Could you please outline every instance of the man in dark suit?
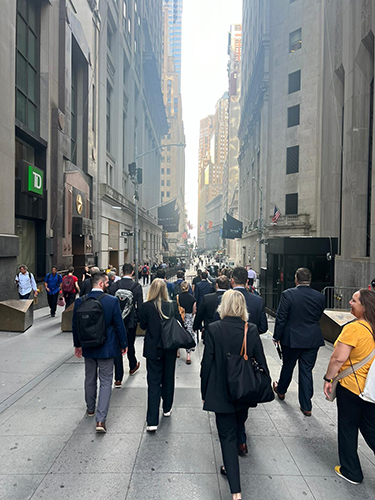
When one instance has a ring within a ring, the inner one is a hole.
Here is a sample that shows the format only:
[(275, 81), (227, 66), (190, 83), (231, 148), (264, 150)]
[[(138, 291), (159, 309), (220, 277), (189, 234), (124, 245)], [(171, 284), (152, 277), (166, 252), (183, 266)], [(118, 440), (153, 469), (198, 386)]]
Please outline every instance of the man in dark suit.
[(196, 298), (197, 308), (199, 308), (200, 304), (202, 301), (204, 296), (213, 292), (213, 288), (211, 283), (209, 283), (207, 279), (208, 275), (206, 271), (203, 271), (201, 275), (201, 279), (202, 278), (200, 282), (196, 284), (194, 293)]
[(91, 291), (92, 287), (92, 279), (93, 275), (100, 272), (99, 268), (97, 267), (92, 267), (90, 270), (91, 277), (84, 280), (80, 288), (79, 296), (81, 297), (87, 294)]
[(268, 332), (268, 324), (263, 301), (261, 297), (253, 294), (247, 291), (246, 286), (248, 278), (248, 271), (243, 267), (236, 267), (233, 271), (231, 282), (232, 288), (242, 293), (245, 298), (249, 315), (249, 322), (256, 325), (260, 334)]
[[(133, 305), (128, 315), (124, 318), (124, 322), (126, 330), (128, 343), (128, 350), (127, 354), (129, 363), (129, 375), (131, 376), (135, 375), (140, 366), (140, 362), (138, 362), (135, 353), (135, 342), (137, 325), (139, 321), (140, 309), (143, 303), (143, 293), (141, 284), (133, 282), (134, 268), (130, 263), (123, 264), (123, 277), (119, 280), (111, 284), (109, 288), (109, 293), (114, 296), (118, 290), (130, 290), (133, 296)], [(123, 358), (120, 352), (115, 358), (115, 388), (121, 388), (122, 381), (124, 373), (123, 364)], [(120, 300), (120, 309), (122, 304)]]
[(319, 348), (325, 344), (319, 323), (325, 307), (325, 299), (323, 295), (310, 287), (311, 281), (311, 273), (309, 269), (298, 268), (295, 275), (295, 288), (288, 289), (283, 292), (277, 312), (273, 339), (275, 344), (281, 345), (283, 357), (283, 364), (278, 383), (273, 384), (274, 390), (281, 400), (285, 400), (285, 395), (292, 379), (293, 371), (298, 359), (299, 367), (299, 398), (300, 408), (305, 416), (311, 416), (313, 389), (312, 371), (315, 364)]
[(205, 295), (204, 296), (196, 314), (193, 325), (193, 331), (202, 330), (202, 322), (203, 324), (203, 328), (207, 329), (208, 325), (213, 322), (220, 319), (217, 314), (217, 308), (221, 301), (222, 296), (230, 287), (229, 279), (225, 276), (219, 276), (216, 281), (216, 292)]
[(75, 303), (72, 326), (75, 351), (75, 356), (79, 358), (85, 357), (85, 397), (87, 408), (87, 415), (92, 418), (95, 414), (97, 390), (97, 379), (99, 370), (100, 388), (98, 402), (96, 410), (96, 432), (106, 432), (106, 419), (110, 402), (112, 385), (114, 357), (120, 352), (124, 355), (127, 351), (127, 340), (125, 327), (122, 318), (118, 299), (107, 294), (103, 295), (107, 291), (108, 283), (108, 276), (104, 273), (97, 273), (92, 276), (92, 289), (88, 294), (88, 298), (93, 297), (100, 300), (105, 313), (106, 341), (98, 347), (82, 348), (77, 327), (77, 311), (84, 299), (78, 298)]

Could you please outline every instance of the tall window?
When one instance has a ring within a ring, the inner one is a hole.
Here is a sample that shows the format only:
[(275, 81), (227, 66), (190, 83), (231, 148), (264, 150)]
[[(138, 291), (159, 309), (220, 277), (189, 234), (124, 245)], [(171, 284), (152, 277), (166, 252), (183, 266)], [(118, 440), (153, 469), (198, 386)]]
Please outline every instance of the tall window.
[(301, 71), (299, 70), (297, 71), (292, 73), (288, 75), (288, 93), (290, 94), (299, 91), (301, 88)]
[(288, 127), (291, 127), (296, 126), (300, 124), (300, 105), (296, 105), (288, 108)]
[(72, 55), (71, 83), (71, 159), (72, 163), (77, 164), (77, 69), (74, 58)]
[(292, 53), (302, 48), (302, 29), (300, 28), (296, 30), (289, 34), (289, 52)]
[(291, 193), (293, 194), (288, 194), (286, 195), (285, 208), (285, 214), (288, 215), (294, 215), (298, 214), (298, 193)]
[(106, 184), (112, 187), (113, 185), (114, 168), (113, 167), (110, 163), (107, 162), (106, 165)]
[(37, 133), (38, 101), (38, 63), (39, 53), (38, 26), (39, 12), (35, 0), (18, 0), (17, 6), (16, 67), (16, 118), (29, 128), (33, 132)]
[(106, 103), (106, 148), (109, 153), (111, 150), (111, 96), (112, 88), (109, 82), (107, 81)]
[(287, 148), (286, 173), (287, 174), (298, 173), (299, 171), (299, 146), (295, 146)]

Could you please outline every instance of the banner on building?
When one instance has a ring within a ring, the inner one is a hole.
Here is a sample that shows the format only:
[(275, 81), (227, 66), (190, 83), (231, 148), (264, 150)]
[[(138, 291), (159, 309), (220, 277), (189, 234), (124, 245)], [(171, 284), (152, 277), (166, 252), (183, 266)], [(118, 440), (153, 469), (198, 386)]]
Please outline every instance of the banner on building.
[(163, 227), (164, 231), (169, 232), (179, 232), (179, 215), (178, 211), (175, 207), (176, 200), (172, 201), (158, 208), (158, 225)]
[(243, 223), (240, 221), (231, 216), (227, 213), (226, 216), (226, 221), (224, 218), (223, 221), (222, 238), (225, 239), (233, 239), (242, 238), (243, 228)]

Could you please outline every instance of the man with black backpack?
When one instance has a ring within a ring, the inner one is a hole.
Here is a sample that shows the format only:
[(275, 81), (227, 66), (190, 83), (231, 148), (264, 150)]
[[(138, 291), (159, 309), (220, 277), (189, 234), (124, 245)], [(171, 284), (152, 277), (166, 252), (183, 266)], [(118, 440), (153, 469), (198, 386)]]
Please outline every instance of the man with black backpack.
[[(127, 341), (126, 332), (118, 299), (107, 294), (108, 282), (108, 276), (104, 273), (97, 273), (92, 276), (92, 290), (85, 296), (76, 300), (74, 308), (72, 326), (75, 351), (75, 356), (79, 358), (83, 356), (85, 360), (85, 397), (88, 417), (94, 417), (96, 408), (96, 431), (102, 433), (106, 433), (106, 419), (110, 402), (112, 386), (114, 358), (121, 352), (123, 356), (127, 351)], [(99, 397), (96, 407), (97, 391), (97, 381), (98, 375), (100, 382)]]
[(141, 272), (143, 279), (143, 285), (148, 284), (149, 284), (149, 277), (150, 269), (147, 262), (146, 264), (146, 261), (142, 267)]
[[(143, 303), (143, 293), (141, 285), (133, 281), (134, 271), (134, 267), (129, 263), (123, 264), (123, 278), (113, 283), (109, 288), (109, 293), (118, 298), (127, 334), (128, 346), (129, 375), (134, 376), (140, 367), (140, 362), (138, 362), (135, 353), (135, 343), (137, 324), (139, 321), (139, 315), (140, 309)], [(121, 388), (122, 381), (124, 373), (122, 356), (118, 355), (114, 360), (115, 368), (115, 388)]]
[[(170, 294), (170, 298), (175, 301), (177, 297), (180, 293), (180, 287), (181, 283), (185, 280), (185, 275), (183, 271), (179, 270), (178, 272), (177, 270), (177, 280), (172, 284), (174, 285), (172, 294)], [(189, 292), (192, 296), (193, 295), (193, 291), (190, 285), (189, 286)]]

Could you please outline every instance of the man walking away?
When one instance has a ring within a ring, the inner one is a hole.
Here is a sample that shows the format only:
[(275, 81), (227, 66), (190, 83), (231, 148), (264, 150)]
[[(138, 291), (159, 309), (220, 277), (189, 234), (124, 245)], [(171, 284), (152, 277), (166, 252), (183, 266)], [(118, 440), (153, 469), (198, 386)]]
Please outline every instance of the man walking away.
[(202, 278), (200, 282), (196, 284), (195, 289), (195, 294), (197, 306), (198, 309), (200, 305), (204, 296), (205, 295), (213, 292), (213, 288), (211, 283), (209, 283), (207, 279), (208, 275), (207, 271), (203, 271), (201, 275), (201, 279)]
[[(106, 432), (106, 420), (110, 403), (112, 384), (114, 359), (120, 351), (124, 355), (127, 351), (127, 343), (126, 332), (118, 300), (107, 294), (108, 282), (108, 276), (104, 273), (97, 273), (92, 276), (92, 290), (85, 296), (76, 300), (74, 308), (72, 327), (75, 350), (75, 354), (79, 359), (82, 355), (85, 359), (85, 397), (88, 417), (94, 417), (96, 408), (96, 431), (101, 433)], [(99, 398), (96, 406), (97, 394), (97, 381), (98, 375), (100, 381)]]
[(62, 278), (62, 283), (61, 287), (64, 295), (65, 301), (65, 309), (67, 309), (70, 305), (74, 303), (76, 295), (80, 290), (78, 284), (78, 278), (74, 274), (74, 267), (70, 266), (68, 269), (68, 274)]
[[(178, 271), (177, 272), (177, 279), (173, 284), (173, 292), (171, 296), (171, 300), (176, 300), (177, 297), (180, 293), (180, 287), (181, 283), (185, 280), (185, 275), (184, 271), (180, 270)], [(193, 296), (193, 292), (191, 287), (189, 284), (189, 293)]]
[(284, 400), (288, 388), (290, 384), (297, 359), (299, 366), (299, 397), (300, 409), (305, 416), (311, 416), (312, 405), (311, 400), (313, 393), (313, 382), (312, 373), (316, 360), (319, 347), (325, 345), (319, 323), (325, 307), (325, 299), (323, 295), (311, 288), (311, 271), (306, 268), (300, 268), (296, 270), (295, 279), (296, 287), (283, 291), (277, 311), (273, 341), (281, 346), (283, 357), (283, 363), (278, 384), (274, 382), (273, 387), (280, 400)]
[[(135, 343), (137, 326), (139, 319), (140, 309), (143, 303), (143, 294), (141, 285), (133, 281), (134, 273), (134, 267), (129, 263), (123, 264), (123, 277), (118, 281), (113, 283), (109, 288), (109, 293), (118, 298), (123, 319), (127, 334), (128, 348), (127, 354), (129, 363), (129, 376), (135, 375), (140, 366), (140, 362), (138, 362), (135, 353)], [(114, 362), (115, 366), (115, 388), (121, 388), (122, 381), (124, 373), (123, 364), (123, 359), (120, 352), (115, 358)]]
[(202, 271), (203, 270), (199, 269), (197, 271), (197, 276), (195, 276), (192, 282), (192, 288), (194, 294), (195, 292), (195, 288), (196, 284), (200, 282), (202, 278), (201, 277)]
[(94, 266), (90, 270), (91, 277), (89, 279), (85, 279), (82, 283), (80, 290), (80, 297), (81, 297), (87, 294), (91, 291), (92, 287), (92, 279), (93, 275), (100, 272), (99, 268)]
[(50, 308), (51, 313), (51, 317), (55, 317), (57, 305), (58, 296), (60, 291), (60, 287), (62, 282), (62, 278), (60, 274), (57, 273), (57, 267), (53, 266), (50, 273), (47, 274), (45, 278), (45, 283), (44, 283), (47, 294), (48, 303)]
[(29, 273), (26, 265), (19, 265), (19, 272), (15, 278), (15, 284), (17, 285), (18, 291), (19, 299), (25, 300), (29, 299), (32, 290), (34, 297), (37, 297), (38, 291), (35, 279), (32, 273)]
[(141, 272), (143, 279), (143, 285), (148, 284), (149, 282), (149, 267), (147, 263), (144, 263), (144, 266), (143, 264)]
[(251, 287), (254, 285), (254, 280), (256, 279), (257, 275), (255, 271), (251, 268), (251, 266), (250, 264), (248, 271), (248, 286)]
[(156, 278), (163, 279), (166, 284), (167, 288), (168, 294), (171, 300), (173, 299), (174, 283), (168, 282), (166, 279), (166, 271), (163, 269), (159, 269), (156, 274)]
[(229, 279), (225, 276), (219, 276), (216, 281), (216, 292), (204, 295), (194, 320), (193, 327), (194, 331), (202, 330), (202, 322), (203, 324), (203, 330), (208, 329), (207, 328), (211, 322), (220, 320), (217, 310), (218, 306), (220, 305), (222, 296), (230, 287)]

